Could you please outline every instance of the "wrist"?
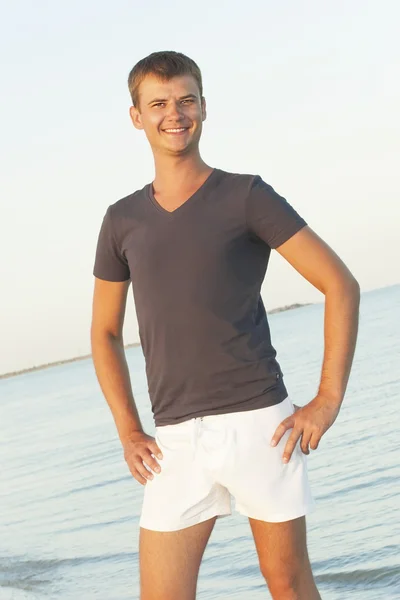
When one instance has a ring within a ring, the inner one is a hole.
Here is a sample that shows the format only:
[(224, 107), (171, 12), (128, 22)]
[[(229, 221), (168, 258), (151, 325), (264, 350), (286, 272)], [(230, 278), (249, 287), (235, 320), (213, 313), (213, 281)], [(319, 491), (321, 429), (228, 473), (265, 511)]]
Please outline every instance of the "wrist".
[(124, 434), (119, 434), (120, 441), (122, 446), (124, 446), (129, 443), (137, 441), (138, 439), (143, 437), (141, 436), (145, 435), (145, 433), (143, 429), (137, 429), (127, 432), (122, 433)]
[(328, 403), (335, 406), (340, 407), (343, 401), (344, 397), (344, 393), (330, 389), (320, 386), (317, 395), (327, 400)]
[(117, 429), (118, 435), (121, 440), (128, 438), (133, 434), (138, 433), (143, 433), (143, 428), (136, 406), (130, 403), (120, 407), (118, 411), (113, 411), (113, 417)]
[(117, 427), (118, 435), (122, 443), (130, 439), (136, 435), (145, 433), (144, 432), (143, 428), (140, 422), (133, 422), (128, 424), (126, 422)]

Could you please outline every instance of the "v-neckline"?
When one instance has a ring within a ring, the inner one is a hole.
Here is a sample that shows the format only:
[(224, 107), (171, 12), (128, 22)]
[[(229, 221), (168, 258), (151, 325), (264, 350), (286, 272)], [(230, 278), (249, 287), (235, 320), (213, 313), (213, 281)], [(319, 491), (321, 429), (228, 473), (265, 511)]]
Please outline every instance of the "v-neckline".
[(166, 210), (156, 199), (154, 195), (153, 183), (148, 184), (147, 189), (147, 195), (149, 199), (153, 205), (158, 211), (167, 216), (171, 218), (182, 212), (187, 205), (191, 205), (194, 201), (204, 190), (208, 185), (211, 179), (212, 180), (218, 169), (214, 168), (205, 180), (197, 190), (186, 200), (179, 206), (172, 211)]

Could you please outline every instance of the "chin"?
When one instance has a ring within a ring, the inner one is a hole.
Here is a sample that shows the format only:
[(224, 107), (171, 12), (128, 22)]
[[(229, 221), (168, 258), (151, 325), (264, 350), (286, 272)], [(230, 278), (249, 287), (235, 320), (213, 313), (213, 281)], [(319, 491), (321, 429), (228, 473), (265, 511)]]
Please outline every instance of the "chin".
[(183, 148), (179, 148), (181, 149), (175, 148), (168, 148), (166, 151), (167, 154), (171, 156), (182, 156), (186, 155), (190, 153), (192, 149), (187, 147)]
[(191, 151), (192, 150), (194, 145), (192, 140), (188, 143), (184, 143), (178, 144), (180, 143), (170, 144), (163, 147), (170, 153), (180, 155), (180, 154), (184, 154)]

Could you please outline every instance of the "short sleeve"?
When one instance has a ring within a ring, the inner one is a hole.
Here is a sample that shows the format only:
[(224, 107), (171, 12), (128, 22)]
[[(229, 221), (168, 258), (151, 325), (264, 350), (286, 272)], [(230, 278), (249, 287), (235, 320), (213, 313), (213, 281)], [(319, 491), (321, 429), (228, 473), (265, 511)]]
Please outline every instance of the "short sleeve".
[(115, 238), (112, 220), (112, 207), (110, 206), (105, 214), (98, 238), (94, 267), (93, 272), (94, 276), (100, 279), (113, 282), (121, 282), (130, 279), (130, 272), (128, 264)]
[(248, 229), (272, 248), (276, 248), (288, 240), (301, 229), (307, 225), (306, 221), (296, 212), (294, 208), (269, 185), (264, 182), (258, 175), (253, 179), (248, 196), (246, 208), (247, 222)]

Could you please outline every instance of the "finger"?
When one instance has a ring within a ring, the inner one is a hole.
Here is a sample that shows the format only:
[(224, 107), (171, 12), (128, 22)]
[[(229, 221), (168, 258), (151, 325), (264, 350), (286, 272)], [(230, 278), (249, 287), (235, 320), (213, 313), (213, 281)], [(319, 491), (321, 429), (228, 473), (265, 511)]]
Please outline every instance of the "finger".
[(317, 449), (322, 436), (322, 435), (320, 432), (314, 431), (312, 434), (310, 442), (310, 447), (312, 450), (316, 450)]
[(144, 464), (143, 463), (136, 463), (135, 467), (138, 473), (145, 479), (149, 481), (153, 480), (154, 476), (152, 472), (148, 470)]
[(130, 468), (130, 471), (133, 477), (142, 485), (146, 485), (147, 481), (147, 479), (142, 476), (138, 471), (138, 470), (134, 468)]
[(142, 459), (145, 465), (150, 469), (156, 473), (160, 473), (161, 469), (158, 463), (153, 456), (149, 450), (148, 452), (142, 455)]
[(145, 481), (153, 479), (153, 474), (147, 469), (143, 463), (141, 456), (137, 456), (134, 458), (127, 459), (127, 463), (131, 473), (141, 484), (144, 479)]
[(300, 446), (302, 451), (306, 456), (310, 453), (309, 449), (309, 445), (312, 433), (310, 432), (306, 433), (304, 430), (303, 433), (301, 437), (301, 441)]
[(289, 462), (292, 455), (294, 449), (300, 437), (302, 432), (294, 429), (289, 437), (285, 446), (285, 447), (283, 455), (283, 460), (284, 464)]
[(159, 447), (155, 441), (153, 441), (149, 443), (148, 447), (150, 451), (153, 455), (159, 459), (163, 459), (163, 455)]
[(279, 442), (287, 430), (293, 428), (294, 424), (294, 420), (293, 415), (291, 415), (283, 421), (281, 423), (277, 428), (271, 440), (271, 446), (276, 446)]

